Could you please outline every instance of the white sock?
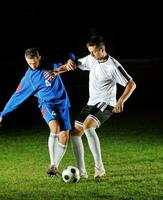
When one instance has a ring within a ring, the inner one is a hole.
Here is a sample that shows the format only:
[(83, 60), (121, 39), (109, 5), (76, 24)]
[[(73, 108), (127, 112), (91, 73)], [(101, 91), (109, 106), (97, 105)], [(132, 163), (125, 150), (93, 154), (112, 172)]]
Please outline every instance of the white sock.
[(48, 140), (48, 145), (49, 151), (50, 161), (51, 165), (53, 165), (57, 167), (57, 156), (58, 142), (58, 134), (52, 133), (50, 133)]
[(71, 134), (71, 138), (70, 136), (71, 140), (72, 148), (77, 162), (77, 166), (79, 169), (81, 173), (87, 172), (86, 171), (84, 157), (84, 148), (81, 136), (72, 136)]
[(88, 142), (89, 146), (89, 147), (91, 151), (94, 158), (95, 163), (95, 167), (98, 168), (104, 168), (102, 160), (101, 151), (100, 143), (99, 138), (95, 130), (95, 128), (90, 128), (83, 131), (85, 132)]
[(58, 144), (57, 157), (57, 168), (59, 166), (60, 162), (62, 159), (67, 149), (67, 145), (66, 145), (59, 143)]

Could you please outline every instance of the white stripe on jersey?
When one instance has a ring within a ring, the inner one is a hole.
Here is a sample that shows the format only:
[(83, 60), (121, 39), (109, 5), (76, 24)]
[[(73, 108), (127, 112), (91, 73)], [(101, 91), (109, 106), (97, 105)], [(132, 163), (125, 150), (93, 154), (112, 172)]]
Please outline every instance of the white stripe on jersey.
[(90, 96), (87, 104), (90, 105), (94, 105), (100, 102), (105, 102), (111, 106), (115, 106), (116, 102), (117, 83), (125, 87), (129, 79), (133, 78), (126, 72), (122, 66), (117, 60), (110, 56), (109, 57), (107, 61), (103, 63), (100, 63), (96, 60), (90, 55), (89, 55), (85, 57), (78, 60), (82, 63), (79, 67), (82, 70), (88, 70), (90, 71), (89, 76), (89, 96)]

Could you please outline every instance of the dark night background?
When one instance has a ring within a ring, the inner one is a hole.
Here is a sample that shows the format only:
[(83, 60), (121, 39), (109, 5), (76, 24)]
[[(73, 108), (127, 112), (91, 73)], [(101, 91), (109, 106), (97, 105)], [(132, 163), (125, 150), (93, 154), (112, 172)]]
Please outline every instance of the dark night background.
[[(85, 46), (88, 37), (92, 34), (97, 32), (101, 34), (107, 39), (109, 46), (109, 53), (120, 62), (134, 79), (137, 84), (137, 88), (132, 97), (127, 102), (126, 108), (130, 115), (134, 115), (135, 110), (139, 115), (142, 111), (146, 117), (155, 116), (160, 117), (162, 110), (161, 98), (160, 98), (162, 87), (162, 69), (163, 65), (162, 46), (162, 17), (161, 6), (155, 2), (149, 3), (132, 2), (127, 4), (110, 3), (100, 2), (98, 3), (94, 1), (89, 3), (76, 1), (76, 3), (68, 2), (57, 2), (56, 6), (54, 2), (26, 2), (17, 4), (11, 3), (1, 6), (0, 19), (0, 25), (1, 29), (0, 33), (0, 59), (1, 63), (0, 72), (0, 109), (2, 109), (9, 98), (15, 90), (26, 69), (26, 64), (24, 60), (24, 49), (31, 47), (38, 47), (43, 55), (51, 55), (57, 58), (62, 56), (68, 51), (74, 51), (79, 57), (88, 54), (87, 50)], [(78, 71), (62, 75), (71, 100), (73, 109), (82, 102), (86, 102), (88, 93), (87, 82), (88, 77), (86, 72)], [(24, 120), (28, 119), (37, 121), (37, 118), (41, 118), (40, 114), (38, 115), (39, 110), (32, 105), (37, 103), (36, 98), (31, 98), (20, 107), (16, 113), (20, 114), (19, 120)]]

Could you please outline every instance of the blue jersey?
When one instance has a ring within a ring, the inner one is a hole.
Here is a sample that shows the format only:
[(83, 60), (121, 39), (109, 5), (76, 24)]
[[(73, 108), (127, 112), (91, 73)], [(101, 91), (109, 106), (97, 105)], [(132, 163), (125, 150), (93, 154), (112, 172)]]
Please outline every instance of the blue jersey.
[[(38, 98), (38, 101), (39, 107), (44, 103), (56, 105), (56, 106), (64, 109), (65, 108), (69, 108), (70, 106), (70, 102), (64, 85), (60, 76), (58, 75), (54, 78), (56, 79), (49, 80), (46, 78), (44, 76), (45, 69), (40, 68), (40, 69), (33, 70), (29, 67), (24, 76), (20, 82), (15, 92), (11, 97), (5, 107), (1, 113), (1, 116), (4, 116), (16, 109), (17, 109), (20, 104), (21, 104), (32, 95)], [(52, 68), (54, 69), (60, 66), (62, 64), (53, 64)]]

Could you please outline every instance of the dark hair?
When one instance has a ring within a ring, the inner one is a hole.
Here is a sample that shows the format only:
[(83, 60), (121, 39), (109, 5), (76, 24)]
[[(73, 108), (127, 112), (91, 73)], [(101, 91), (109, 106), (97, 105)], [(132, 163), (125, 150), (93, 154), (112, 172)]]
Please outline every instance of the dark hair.
[(35, 48), (27, 48), (29, 49), (25, 50), (25, 54), (24, 54), (26, 58), (27, 58), (31, 59), (35, 57), (39, 57), (39, 51)]
[(105, 42), (104, 38), (100, 35), (93, 35), (88, 41), (86, 45), (87, 47), (90, 46), (96, 46), (97, 48), (101, 48), (105, 46)]

